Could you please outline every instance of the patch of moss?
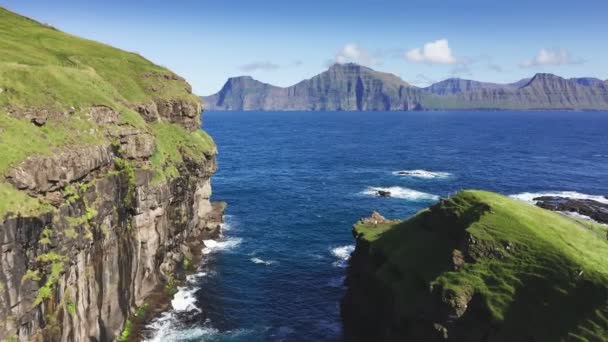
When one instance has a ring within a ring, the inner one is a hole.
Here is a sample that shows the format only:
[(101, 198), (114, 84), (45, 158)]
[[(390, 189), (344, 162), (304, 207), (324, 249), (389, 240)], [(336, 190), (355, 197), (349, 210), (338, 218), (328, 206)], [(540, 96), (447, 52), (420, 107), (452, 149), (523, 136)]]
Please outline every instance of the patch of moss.
[(53, 288), (56, 283), (59, 279), (59, 277), (63, 271), (63, 262), (58, 261), (54, 261), (51, 265), (51, 269), (50, 273), (47, 277), (45, 284), (38, 290), (37, 295), (34, 301), (34, 306), (36, 306), (52, 296)]
[(26, 272), (26, 273), (22, 278), (22, 282), (26, 282), (24, 281), (29, 280), (36, 282), (40, 281), (41, 279), (39, 272), (39, 270), (32, 270), (28, 269)]
[(119, 341), (121, 342), (128, 341), (132, 334), (133, 326), (133, 322), (129, 319), (128, 318), (118, 340)]
[(135, 198), (135, 189), (136, 185), (135, 172), (135, 167), (132, 162), (118, 157), (114, 159), (115, 163), (116, 169), (126, 175), (128, 184), (127, 193), (123, 201), (124, 206), (128, 206), (132, 204)]
[(72, 316), (74, 316), (76, 312), (76, 307), (75, 303), (71, 302), (68, 302), (66, 305), (67, 312)]

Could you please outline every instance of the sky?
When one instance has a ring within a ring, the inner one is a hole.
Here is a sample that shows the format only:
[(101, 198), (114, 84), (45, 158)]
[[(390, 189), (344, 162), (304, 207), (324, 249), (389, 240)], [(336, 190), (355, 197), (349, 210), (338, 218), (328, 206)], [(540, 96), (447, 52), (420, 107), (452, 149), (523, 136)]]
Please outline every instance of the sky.
[(538, 72), (550, 72), (565, 77), (596, 77), (608, 80), (608, 0), (400, 0), (268, 0), (264, 1), (244, 0), (163, 0), (134, 1), (128, 0), (83, 1), (69, 0), (0, 0), (0, 5), (21, 14), (52, 25), (64, 31), (139, 53), (158, 64), (168, 67), (188, 80), (197, 94), (206, 95), (218, 92), (228, 77), (250, 75), (261, 81), (281, 86), (288, 86), (320, 73), (333, 63), (355, 62), (382, 71), (394, 73), (413, 85), (424, 86), (447, 78), (456, 77), (491, 82), (507, 83), (531, 76)]

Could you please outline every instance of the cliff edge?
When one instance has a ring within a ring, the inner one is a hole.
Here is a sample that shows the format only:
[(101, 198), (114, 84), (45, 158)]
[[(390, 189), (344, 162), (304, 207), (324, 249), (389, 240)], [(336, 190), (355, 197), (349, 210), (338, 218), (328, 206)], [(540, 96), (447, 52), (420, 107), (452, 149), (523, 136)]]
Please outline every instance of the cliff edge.
[(211, 203), (210, 177), (216, 170), (216, 148), (212, 139), (201, 128), (201, 103), (184, 79), (138, 55), (70, 35), (0, 8), (0, 193), (0, 340), (67, 341), (109, 341), (118, 338), (128, 339), (132, 316), (140, 317), (147, 306), (146, 296), (165, 286), (170, 293), (175, 283), (175, 275), (188, 266), (202, 237), (219, 234), (224, 203)]
[(353, 231), (358, 243), (349, 263), (347, 279), (348, 291), (341, 304), (345, 338), (349, 341), (517, 341), (606, 340), (608, 336), (608, 267), (604, 261), (608, 255), (605, 226), (568, 217), (496, 194), (482, 191), (464, 191), (449, 199), (445, 199), (404, 222), (385, 221), (377, 216), (357, 223)]

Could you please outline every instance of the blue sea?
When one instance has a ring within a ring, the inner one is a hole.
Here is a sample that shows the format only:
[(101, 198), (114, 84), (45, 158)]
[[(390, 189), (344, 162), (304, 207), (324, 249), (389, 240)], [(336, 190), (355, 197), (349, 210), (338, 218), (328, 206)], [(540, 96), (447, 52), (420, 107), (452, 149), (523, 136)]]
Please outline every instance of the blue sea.
[[(203, 117), (204, 127), (215, 139), (219, 150), (219, 171), (213, 179), (213, 199), (228, 201), (224, 236), (216, 241), (206, 241), (206, 261), (172, 299), (173, 308), (151, 323), (146, 333), (149, 340), (164, 341), (340, 341), (339, 301), (345, 292), (343, 284), (347, 259), (354, 245), (350, 227), (360, 218), (376, 210), (391, 218), (405, 218), (437, 201), (462, 189), (488, 189), (529, 201), (537, 194), (554, 193), (575, 197), (608, 196), (608, 112), (481, 112), (386, 112), (206, 112)], [(391, 191), (392, 198), (376, 197), (375, 192), (380, 189)]]

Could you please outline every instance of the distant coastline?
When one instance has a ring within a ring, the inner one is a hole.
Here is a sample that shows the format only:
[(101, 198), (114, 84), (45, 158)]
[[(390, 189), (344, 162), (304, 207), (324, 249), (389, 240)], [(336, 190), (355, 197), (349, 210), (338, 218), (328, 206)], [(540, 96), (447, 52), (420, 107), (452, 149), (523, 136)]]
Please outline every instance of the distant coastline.
[(556, 75), (540, 73), (513, 83), (500, 84), (453, 78), (436, 83), (424, 88), (411, 85), (395, 75), (376, 71), (372, 69), (352, 63), (347, 64), (335, 64), (323, 73), (289, 87), (279, 87), (258, 81), (249, 76), (234, 77), (229, 79), (218, 93), (201, 97), (207, 110), (230, 111), (420, 111), (475, 110), (494, 111), (517, 110), (542, 111), (549, 110), (572, 111), (608, 111), (608, 82), (590, 77), (566, 79)]

